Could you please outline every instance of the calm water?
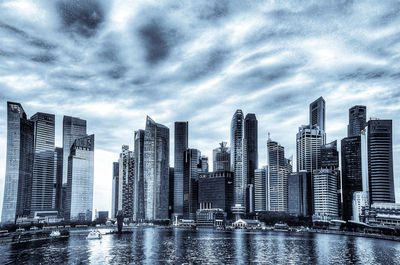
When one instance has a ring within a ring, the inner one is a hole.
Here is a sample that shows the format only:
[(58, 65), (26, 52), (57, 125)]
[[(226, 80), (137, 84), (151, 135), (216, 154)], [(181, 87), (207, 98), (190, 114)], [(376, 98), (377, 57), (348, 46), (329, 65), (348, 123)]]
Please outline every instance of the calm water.
[(171, 228), (150, 227), (134, 229), (133, 234), (113, 235), (104, 235), (101, 240), (85, 240), (87, 232), (72, 233), (69, 239), (59, 239), (0, 246), (0, 264), (39, 264), (54, 264), (58, 263), (77, 264), (177, 264), (187, 263), (192, 264), (206, 263), (229, 264), (259, 263), (264, 264), (388, 264), (400, 264), (400, 242), (336, 235), (327, 235), (323, 234), (250, 231), (239, 230), (231, 231), (216, 231), (209, 229), (194, 230)]

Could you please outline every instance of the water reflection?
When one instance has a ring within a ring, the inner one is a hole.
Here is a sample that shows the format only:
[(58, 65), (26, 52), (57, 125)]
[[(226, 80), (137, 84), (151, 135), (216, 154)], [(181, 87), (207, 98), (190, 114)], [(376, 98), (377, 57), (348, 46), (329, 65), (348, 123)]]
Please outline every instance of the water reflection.
[(75, 232), (67, 239), (55, 239), (8, 245), (0, 245), (0, 264), (12, 263), (17, 264), (54, 264), (58, 263), (77, 264), (155, 264), (159, 263), (166, 264), (198, 263), (237, 264), (251, 263), (268, 264), (395, 264), (400, 264), (400, 242), (389, 241), (338, 235), (303, 233), (270, 232), (238, 230), (232, 231), (217, 231), (210, 229), (201, 229), (197, 230), (177, 228), (147, 227), (134, 229), (132, 233), (119, 235), (104, 235), (101, 240), (86, 240), (86, 231)]

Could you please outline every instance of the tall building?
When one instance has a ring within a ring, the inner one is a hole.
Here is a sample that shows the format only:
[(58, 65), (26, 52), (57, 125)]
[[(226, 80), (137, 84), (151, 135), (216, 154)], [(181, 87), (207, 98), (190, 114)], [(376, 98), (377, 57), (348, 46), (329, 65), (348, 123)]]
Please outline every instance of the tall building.
[(213, 168), (214, 172), (221, 171), (230, 171), (231, 169), (230, 156), (230, 149), (226, 146), (227, 142), (221, 142), (219, 147), (213, 150)]
[(56, 205), (54, 183), (55, 170), (54, 161), (55, 139), (55, 116), (52, 114), (38, 112), (30, 118), (34, 123), (34, 155), (33, 178), (32, 183), (31, 206), (31, 212), (39, 211), (56, 210)]
[(144, 190), (145, 212), (145, 219), (150, 221), (155, 220), (164, 220), (168, 219), (169, 177), (169, 129), (165, 126), (157, 123), (147, 116), (144, 140)]
[(205, 173), (199, 175), (199, 198), (198, 200), (200, 209), (221, 209), (226, 212), (229, 218), (231, 218), (231, 209), (233, 205), (234, 197), (234, 179), (233, 172), (227, 171), (219, 171), (215, 172)]
[(184, 202), (183, 193), (183, 169), (184, 153), (188, 148), (188, 121), (184, 122), (175, 122), (174, 139), (174, 215), (177, 218), (183, 216), (183, 200)]
[(68, 158), (68, 179), (67, 184), (66, 207), (64, 211), (66, 219), (69, 220), (92, 221), (93, 195), (94, 169), (94, 135), (90, 135), (75, 140), (71, 148), (70, 154)]
[(86, 126), (86, 120), (75, 117), (68, 116), (64, 116), (63, 119), (63, 184), (67, 184), (68, 168), (68, 159), (72, 145), (76, 139), (84, 137), (87, 135)]
[(134, 213), (134, 192), (135, 170), (135, 163), (134, 156), (133, 152), (129, 150), (129, 146), (123, 144), (118, 163), (119, 165), (119, 189), (118, 210), (122, 210), (125, 219), (129, 219), (129, 221), (133, 221)]
[(198, 203), (198, 177), (201, 167), (201, 154), (199, 150), (195, 149), (187, 149), (184, 153), (184, 157), (183, 164), (184, 168), (183, 173), (183, 199), (184, 197), (183, 206), (183, 219), (189, 219), (193, 220), (195, 219)]
[(348, 133), (348, 137), (357, 136), (359, 136), (366, 126), (366, 106), (364, 106), (356, 105), (349, 109), (349, 118)]
[(258, 122), (254, 113), (248, 113), (245, 118), (244, 123), (244, 128), (243, 151), (243, 167), (244, 177), (247, 177), (247, 186), (248, 184), (246, 195), (246, 208), (248, 212), (254, 212), (254, 173), (258, 166)]
[(321, 220), (328, 221), (335, 218), (338, 218), (339, 214), (338, 198), (337, 191), (337, 175), (335, 171), (330, 169), (320, 169), (314, 171), (313, 177), (314, 201), (314, 211), (313, 220)]
[(59, 147), (55, 147), (54, 158), (54, 168), (55, 166), (54, 174), (55, 172), (54, 180), (55, 180), (54, 184), (54, 188), (55, 200), (56, 210), (59, 211), (62, 209), (62, 192), (63, 164), (63, 149)]
[(254, 209), (256, 212), (261, 211), (267, 211), (268, 199), (268, 180), (267, 176), (268, 168), (267, 166), (259, 169), (255, 169), (254, 176), (254, 189), (255, 205), (255, 209)]
[(32, 178), (34, 154), (34, 127), (33, 122), (27, 119), (27, 116), (21, 104), (12, 102), (7, 102), (7, 146), (6, 169), (2, 214), (2, 223), (15, 223), (17, 217), (30, 215), (30, 206)]
[(134, 196), (134, 219), (137, 221), (141, 221), (145, 219), (145, 212), (144, 189), (144, 144), (145, 130), (139, 130), (135, 132), (134, 152), (135, 160), (135, 173)]
[(304, 125), (300, 127), (296, 137), (296, 142), (297, 164), (297, 172), (305, 170), (311, 173), (316, 169), (319, 169), (321, 166), (320, 155), (321, 157), (321, 147), (325, 142), (325, 134), (323, 130), (310, 128), (310, 126)]
[(369, 184), (370, 200), (371, 204), (378, 202), (385, 202), (394, 203), (395, 201), (393, 170), (393, 161), (392, 138), (392, 120), (369, 120), (367, 124), (368, 130), (367, 134), (368, 156), (368, 170)]
[(313, 203), (312, 198), (312, 188), (311, 173), (304, 171), (300, 171), (302, 172), (290, 173), (288, 180), (288, 212), (293, 215), (300, 216), (311, 216), (312, 214)]
[(234, 174), (234, 208), (233, 210), (238, 219), (240, 215), (246, 213), (246, 199), (247, 177), (243, 175), (243, 148), (244, 126), (244, 119), (243, 115), (242, 110), (238, 109), (233, 116), (231, 123), (231, 169)]
[(318, 128), (323, 131), (325, 131), (325, 101), (322, 96), (310, 104), (309, 116), (310, 118), (310, 127), (313, 128)]
[(174, 211), (174, 169), (175, 168), (171, 167), (169, 169), (169, 196), (168, 219), (172, 220), (173, 215)]
[(119, 192), (119, 163), (117, 162), (113, 162), (113, 168), (112, 187), (112, 197), (111, 214), (111, 218), (116, 218), (118, 210)]
[(286, 161), (284, 155), (284, 147), (273, 141), (269, 138), (267, 143), (268, 165), (268, 183), (269, 187), (268, 192), (268, 203), (269, 201), (268, 210), (271, 211), (282, 211), (286, 212), (288, 209), (288, 174)]
[(342, 178), (343, 200), (343, 220), (351, 220), (353, 212), (353, 194), (356, 192), (360, 192), (363, 190), (362, 185), (362, 169), (361, 142), (361, 138), (358, 134), (358, 136), (352, 136), (342, 139), (341, 144)]

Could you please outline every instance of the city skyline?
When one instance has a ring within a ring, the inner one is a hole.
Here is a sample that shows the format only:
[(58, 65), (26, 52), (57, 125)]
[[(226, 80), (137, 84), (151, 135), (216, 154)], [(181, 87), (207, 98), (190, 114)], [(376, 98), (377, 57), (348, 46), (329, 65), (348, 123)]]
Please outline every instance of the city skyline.
[[(143, 128), (147, 114), (170, 129), (170, 165), (173, 166), (174, 121), (189, 121), (189, 148), (199, 149), (203, 155), (207, 155), (211, 166), (212, 151), (221, 141), (230, 142), (230, 121), (236, 109), (242, 109), (244, 113), (256, 113), (258, 122), (258, 146), (259, 168), (267, 164), (266, 153), (267, 134), (285, 148), (286, 157), (296, 154), (296, 134), (300, 125), (308, 124), (309, 114), (308, 105), (320, 96), (326, 100), (326, 142), (339, 141), (347, 136), (348, 109), (356, 105), (367, 106), (367, 116), (393, 120), (394, 179), (399, 200), (400, 140), (398, 77), (398, 54), (395, 50), (398, 20), (395, 9), (391, 3), (373, 5), (380, 12), (373, 12), (362, 3), (344, 4), (313, 4), (298, 6), (292, 2), (282, 6), (271, 3), (267, 6), (241, 4), (194, 4), (187, 6), (140, 4), (131, 8), (129, 1), (107, 4), (103, 1), (87, 1), (96, 7), (98, 19), (92, 26), (90, 16), (78, 17), (89, 13), (87, 6), (66, 5), (65, 9), (43, 2), (5, 1), (1, 3), (0, 40), (5, 40), (0, 55), (6, 66), (0, 70), (0, 200), (3, 199), (6, 153), (6, 101), (20, 102), (29, 115), (39, 112), (56, 114), (55, 146), (62, 147), (62, 117), (68, 115), (86, 120), (91, 133), (96, 135), (94, 202), (93, 209), (109, 210), (111, 203), (112, 162), (116, 161), (122, 145), (134, 146), (134, 131)], [(64, 15), (69, 8), (74, 15), (70, 22)], [(197, 44), (203, 37), (208, 41), (204, 46)], [(317, 12), (323, 13), (320, 17), (313, 16)], [(181, 15), (188, 21), (182, 24)], [(328, 18), (332, 23), (321, 23)]]

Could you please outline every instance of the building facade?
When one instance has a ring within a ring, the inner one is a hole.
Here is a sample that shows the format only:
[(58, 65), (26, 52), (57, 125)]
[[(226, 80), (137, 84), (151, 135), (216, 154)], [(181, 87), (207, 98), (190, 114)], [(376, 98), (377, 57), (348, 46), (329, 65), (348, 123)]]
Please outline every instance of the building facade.
[(183, 216), (183, 206), (184, 200), (183, 196), (184, 196), (183, 188), (184, 184), (183, 175), (183, 169), (184, 153), (188, 148), (188, 121), (184, 122), (175, 122), (174, 139), (174, 208), (174, 215), (178, 218)]
[(145, 133), (144, 138), (144, 191), (145, 213), (145, 219), (149, 221), (162, 220), (168, 220), (169, 177), (169, 129), (165, 126), (157, 123), (147, 116)]
[(129, 145), (122, 145), (122, 151), (120, 155), (118, 163), (119, 167), (119, 188), (118, 210), (122, 210), (124, 217), (125, 218), (130, 221), (133, 221), (134, 213), (134, 200), (135, 196), (134, 192), (135, 172), (135, 166), (134, 153), (129, 150)]
[(30, 206), (32, 178), (34, 154), (34, 127), (33, 122), (27, 119), (27, 116), (21, 104), (13, 102), (7, 102), (7, 144), (6, 167), (5, 181), (3, 202), (2, 215), (2, 223), (15, 223), (17, 217), (27, 216), (30, 212)]
[(395, 201), (393, 170), (393, 165), (392, 120), (369, 120), (367, 124), (368, 130), (367, 134), (368, 156), (368, 168), (369, 188), (371, 204), (378, 202), (394, 203)]
[(314, 171), (313, 178), (314, 211), (313, 220), (318, 220), (329, 221), (332, 219), (338, 218), (339, 214), (338, 200), (337, 193), (337, 176), (335, 171), (330, 169), (322, 169)]
[(359, 136), (366, 126), (366, 106), (364, 106), (356, 105), (349, 109), (349, 118), (348, 133), (348, 137)]
[(94, 171), (94, 134), (75, 140), (71, 148), (70, 154), (68, 158), (68, 179), (67, 186), (66, 209), (64, 209), (66, 220), (92, 221), (93, 195)]
[(134, 220), (139, 221), (143, 221), (145, 218), (145, 212), (144, 189), (144, 144), (145, 130), (139, 130), (135, 131), (134, 138), (134, 149), (135, 169), (135, 173), (134, 196)]
[(198, 207), (198, 184), (199, 174), (201, 171), (201, 154), (199, 150), (195, 149), (188, 149), (184, 152), (183, 163), (183, 219), (188, 219), (195, 220), (196, 214)]
[(117, 162), (113, 162), (113, 166), (112, 185), (112, 197), (111, 214), (111, 218), (116, 218), (118, 210), (119, 198), (119, 163)]
[(247, 178), (244, 174), (243, 167), (243, 159), (244, 153), (243, 149), (244, 127), (244, 119), (242, 110), (238, 109), (234, 114), (231, 122), (231, 169), (234, 173), (234, 188), (235, 186), (234, 195), (234, 203), (235, 205), (233, 210), (238, 217), (242, 214), (246, 213), (246, 196), (247, 182)]
[(256, 115), (252, 113), (248, 113), (245, 118), (244, 123), (244, 128), (243, 151), (243, 170), (244, 174), (247, 178), (246, 204), (246, 208), (248, 212), (254, 212), (254, 173), (258, 166), (258, 122), (256, 118)]
[(226, 146), (227, 142), (221, 142), (219, 147), (213, 150), (213, 168), (214, 172), (221, 171), (230, 171), (231, 169), (230, 156), (230, 148)]
[(268, 199), (269, 205), (267, 206), (269, 211), (281, 211), (286, 212), (288, 209), (288, 173), (285, 161), (284, 152), (284, 147), (280, 145), (276, 142), (268, 139), (267, 145), (268, 163)]
[(311, 216), (313, 211), (312, 188), (311, 174), (306, 171), (299, 172), (290, 174), (288, 180), (288, 213), (292, 215), (301, 216)]
[(313, 128), (318, 128), (323, 131), (325, 131), (325, 101), (322, 96), (310, 104), (309, 113), (310, 127)]
[(31, 212), (38, 211), (47, 211), (56, 209), (56, 196), (54, 186), (55, 182), (54, 178), (55, 174), (54, 156), (55, 144), (55, 116), (56, 115), (38, 112), (30, 118), (34, 123), (34, 159), (33, 174), (31, 200)]
[(268, 168), (267, 166), (259, 169), (255, 169), (254, 176), (254, 188), (255, 206), (255, 210), (256, 212), (261, 211), (267, 211), (268, 199)]

